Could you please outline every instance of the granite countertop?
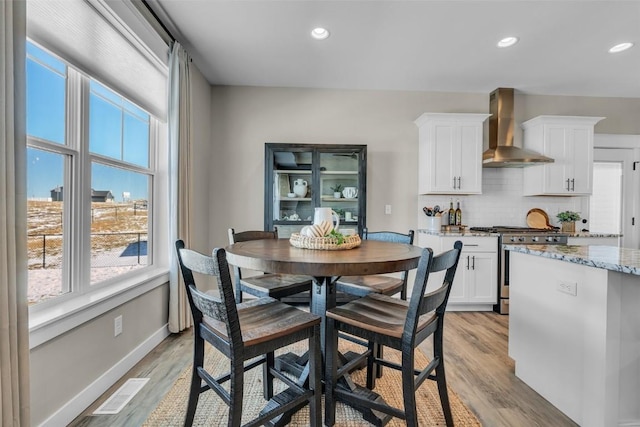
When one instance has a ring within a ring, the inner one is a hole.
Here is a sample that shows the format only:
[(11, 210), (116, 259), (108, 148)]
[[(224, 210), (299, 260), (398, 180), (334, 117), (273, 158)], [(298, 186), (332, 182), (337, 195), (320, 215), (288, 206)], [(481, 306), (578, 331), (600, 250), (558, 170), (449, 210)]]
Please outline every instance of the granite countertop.
[(416, 232), (436, 236), (446, 237), (449, 236), (455, 236), (478, 237), (496, 237), (500, 235), (497, 233), (491, 233), (467, 230), (463, 232), (444, 231), (440, 231), (425, 229), (418, 229)]
[(618, 238), (623, 236), (620, 234), (602, 233), (580, 232), (575, 232), (577, 233), (569, 233), (569, 237), (577, 237), (598, 238), (612, 238), (610, 237)]
[[(460, 236), (483, 237), (490, 237), (499, 236), (501, 233), (492, 233), (476, 231), (472, 231), (468, 229), (463, 232), (445, 231), (439, 231), (427, 229), (417, 229), (417, 232), (420, 233), (437, 236)], [(573, 233), (569, 233), (568, 237), (603, 238), (618, 238), (623, 236), (620, 234), (600, 233), (582, 232), (577, 232)]]
[(636, 275), (640, 275), (640, 250), (635, 249), (610, 246), (588, 245), (512, 245), (506, 244), (502, 247), (507, 250), (549, 258), (582, 265)]

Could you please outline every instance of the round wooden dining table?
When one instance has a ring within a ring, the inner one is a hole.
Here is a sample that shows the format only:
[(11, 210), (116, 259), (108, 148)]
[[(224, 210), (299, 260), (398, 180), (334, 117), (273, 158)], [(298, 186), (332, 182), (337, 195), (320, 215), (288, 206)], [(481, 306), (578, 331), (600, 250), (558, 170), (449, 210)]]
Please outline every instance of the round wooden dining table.
[(336, 306), (335, 282), (342, 276), (369, 275), (398, 272), (416, 268), (423, 249), (413, 245), (369, 240), (363, 240), (360, 246), (346, 250), (317, 250), (297, 248), (291, 245), (288, 239), (264, 239), (236, 243), (226, 247), (228, 263), (243, 268), (272, 273), (306, 275), (314, 277), (311, 295), (310, 311), (322, 317), (322, 347), (324, 352), (325, 330), (325, 311)]
[[(311, 292), (310, 311), (321, 317), (321, 345), (324, 362), (325, 346), (327, 337), (326, 324), (326, 311), (336, 306), (336, 298), (335, 283), (341, 276), (370, 275), (399, 272), (417, 268), (423, 249), (413, 245), (369, 240), (363, 240), (360, 246), (347, 250), (317, 250), (297, 248), (291, 245), (288, 239), (265, 239), (235, 243), (225, 248), (228, 263), (243, 268), (271, 273), (313, 276), (313, 286)], [(305, 381), (308, 370), (305, 357), (299, 357), (291, 353), (282, 356), (279, 362), (287, 365), (289, 371), (300, 377), (300, 381)], [(362, 411), (368, 421), (378, 424), (381, 419), (371, 411), (364, 408), (355, 408)], [(296, 408), (286, 414), (274, 425), (279, 426), (287, 424)], [(343, 379), (352, 390), (357, 387), (346, 374)], [(364, 390), (368, 398), (375, 400), (378, 395), (371, 391)]]

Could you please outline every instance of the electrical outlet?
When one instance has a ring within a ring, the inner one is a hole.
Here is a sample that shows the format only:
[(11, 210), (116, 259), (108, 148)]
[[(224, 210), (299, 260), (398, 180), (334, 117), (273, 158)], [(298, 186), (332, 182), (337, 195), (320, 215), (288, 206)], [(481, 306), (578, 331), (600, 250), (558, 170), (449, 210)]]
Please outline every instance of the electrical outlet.
[(557, 286), (557, 290), (561, 292), (574, 296), (578, 295), (577, 294), (577, 283), (573, 282), (559, 282)]
[(392, 205), (388, 204), (386, 205), (385, 206), (385, 214), (390, 215), (391, 213), (391, 206)]
[(114, 319), (114, 336), (117, 336), (121, 334), (123, 330), (123, 320), (122, 315), (118, 316)]

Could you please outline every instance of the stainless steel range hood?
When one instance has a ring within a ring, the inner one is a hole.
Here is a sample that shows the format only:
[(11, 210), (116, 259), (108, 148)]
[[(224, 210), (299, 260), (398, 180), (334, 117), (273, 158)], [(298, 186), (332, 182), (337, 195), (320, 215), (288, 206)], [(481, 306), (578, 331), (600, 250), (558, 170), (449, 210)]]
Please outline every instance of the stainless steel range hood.
[(490, 93), (490, 113), (492, 114), (489, 120), (489, 149), (483, 153), (483, 167), (490, 168), (519, 167), (524, 167), (544, 163), (550, 163), (555, 160), (535, 152), (514, 146), (514, 88), (499, 88)]

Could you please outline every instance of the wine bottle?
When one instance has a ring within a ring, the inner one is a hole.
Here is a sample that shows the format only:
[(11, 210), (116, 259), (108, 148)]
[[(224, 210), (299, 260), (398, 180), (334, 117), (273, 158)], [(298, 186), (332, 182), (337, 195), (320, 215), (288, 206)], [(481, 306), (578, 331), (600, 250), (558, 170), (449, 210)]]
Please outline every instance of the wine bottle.
[(457, 200), (457, 207), (455, 211), (455, 225), (462, 225), (462, 211), (460, 207), (460, 202), (461, 201)]
[(450, 207), (448, 211), (448, 224), (451, 225), (455, 225), (455, 211), (453, 205), (453, 201), (454, 200), (450, 199)]

